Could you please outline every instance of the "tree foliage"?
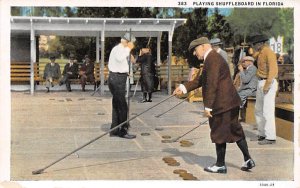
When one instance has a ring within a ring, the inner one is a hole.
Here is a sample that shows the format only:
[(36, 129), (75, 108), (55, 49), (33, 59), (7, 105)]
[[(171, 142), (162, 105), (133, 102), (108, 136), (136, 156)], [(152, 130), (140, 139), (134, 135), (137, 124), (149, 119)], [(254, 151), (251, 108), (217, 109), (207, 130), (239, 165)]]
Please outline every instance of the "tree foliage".
[(237, 8), (233, 10), (231, 15), (226, 18), (227, 22), (230, 26), (233, 33), (234, 44), (239, 44), (244, 41), (246, 41), (251, 36), (258, 34), (264, 34), (270, 37), (275, 37), (275, 39), (278, 35), (282, 35), (286, 38), (285, 43), (294, 39), (293, 38), (294, 23), (293, 16), (293, 9), (285, 8), (281, 9), (277, 8), (261, 8), (257, 9), (249, 8)]

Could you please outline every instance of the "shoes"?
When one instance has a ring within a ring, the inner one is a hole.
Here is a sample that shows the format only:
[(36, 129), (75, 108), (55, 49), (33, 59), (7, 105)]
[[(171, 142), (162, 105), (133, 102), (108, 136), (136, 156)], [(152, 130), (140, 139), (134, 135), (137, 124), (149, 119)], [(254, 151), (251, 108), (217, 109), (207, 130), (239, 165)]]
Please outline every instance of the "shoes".
[(119, 135), (114, 133), (110, 133), (109, 136), (112, 137), (119, 137)]
[(51, 87), (54, 87), (54, 85), (52, 81), (51, 83)]
[(248, 170), (253, 168), (254, 166), (255, 168), (255, 163), (252, 159), (248, 159), (250, 160), (245, 161), (241, 168), (242, 171), (248, 171)]
[(275, 144), (276, 142), (276, 140), (271, 140), (266, 139), (259, 141), (258, 144), (261, 145)]
[(85, 89), (83, 87), (82, 91), (85, 92)]
[(59, 86), (63, 85), (63, 83), (61, 82), (59, 82)]
[(257, 140), (260, 141), (266, 140), (264, 139), (266, 138), (262, 136), (258, 136)]
[(132, 135), (128, 133), (119, 137), (122, 137), (120, 138), (132, 139), (136, 138), (136, 135)]
[(204, 170), (205, 171), (212, 173), (227, 173), (227, 169), (226, 166), (223, 166), (219, 167), (214, 164), (213, 166), (205, 167)]
[(144, 103), (148, 101), (145, 99), (141, 99), (143, 100), (139, 101), (139, 103)]
[(152, 99), (148, 99), (147, 102), (152, 102)]
[(72, 92), (72, 90), (70, 89), (68, 89), (68, 92)]
[(254, 138), (250, 138), (250, 141), (261, 141), (265, 139), (265, 137), (263, 136), (258, 136)]
[(46, 93), (49, 93), (49, 87), (46, 87), (47, 91), (46, 89)]

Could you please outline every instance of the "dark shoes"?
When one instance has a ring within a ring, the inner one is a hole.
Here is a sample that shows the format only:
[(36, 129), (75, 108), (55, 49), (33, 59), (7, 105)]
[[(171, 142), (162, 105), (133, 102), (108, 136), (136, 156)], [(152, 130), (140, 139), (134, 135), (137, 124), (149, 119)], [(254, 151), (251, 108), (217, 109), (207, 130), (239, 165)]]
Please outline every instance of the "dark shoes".
[(128, 133), (119, 137), (122, 137), (120, 138), (132, 139), (136, 138), (136, 135), (133, 135)]
[(132, 139), (136, 138), (136, 135), (133, 135), (128, 133), (124, 135), (114, 134), (116, 133), (110, 133), (110, 137), (119, 137), (128, 139)]
[(51, 83), (51, 87), (54, 87), (54, 85), (52, 81)]
[(143, 100), (139, 101), (139, 103), (144, 103), (148, 101), (145, 99), (141, 99)]
[(152, 99), (148, 99), (147, 102), (152, 102)]
[(50, 89), (49, 91), (49, 87), (46, 87), (47, 91), (46, 89), (46, 93), (49, 93)]
[(254, 138), (250, 138), (250, 141), (261, 141), (265, 139), (265, 137), (263, 136), (258, 136)]
[(60, 80), (59, 85), (60, 86), (64, 85), (63, 84)]
[(254, 166), (255, 168), (255, 163), (252, 159), (248, 159), (250, 160), (245, 161), (241, 168), (242, 171), (248, 171), (248, 170), (253, 168)]
[(227, 173), (227, 169), (226, 166), (223, 166), (219, 167), (215, 165), (211, 165), (213, 166), (205, 167), (204, 170), (205, 171), (212, 173)]
[(261, 145), (275, 144), (276, 142), (276, 140), (271, 140), (266, 139), (259, 141), (258, 144)]

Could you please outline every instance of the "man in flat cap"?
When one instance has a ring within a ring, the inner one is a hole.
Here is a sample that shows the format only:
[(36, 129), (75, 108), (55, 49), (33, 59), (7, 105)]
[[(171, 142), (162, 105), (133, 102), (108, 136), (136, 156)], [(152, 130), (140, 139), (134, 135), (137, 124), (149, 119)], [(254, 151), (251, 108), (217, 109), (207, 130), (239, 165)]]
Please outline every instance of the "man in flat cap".
[(243, 154), (244, 158), (244, 162), (241, 168), (242, 171), (247, 171), (255, 166), (254, 162), (251, 158), (249, 152), (243, 129), (238, 119), (239, 113), (239, 107), (241, 103), (240, 97), (239, 97), (230, 77), (229, 69), (223, 57), (214, 50), (212, 48), (209, 40), (205, 37), (201, 37), (191, 42), (189, 48), (198, 59), (204, 59), (204, 64), (202, 74), (199, 73), (195, 79), (179, 86), (172, 94), (179, 95), (191, 91), (202, 86), (203, 99), (205, 116), (209, 118), (209, 125), (211, 130), (210, 134), (212, 142), (215, 143), (217, 156), (217, 160), (215, 164), (204, 168), (205, 171), (213, 173), (227, 173), (227, 168), (225, 164), (226, 143), (231, 143), (236, 142)]
[(50, 86), (53, 87), (54, 87), (53, 80), (57, 80), (61, 77), (61, 73), (60, 66), (55, 62), (55, 58), (56, 59), (54, 55), (51, 55), (49, 59), (50, 59), (50, 63), (48, 63), (46, 64), (43, 77), (46, 81), (46, 92), (48, 93), (50, 90)]
[[(134, 48), (135, 37), (129, 33), (127, 33), (121, 38), (121, 42), (116, 46), (112, 50), (109, 57), (108, 67), (109, 71), (109, 76), (108, 81), (109, 89), (113, 96), (112, 99), (112, 118), (111, 129), (115, 128), (118, 125), (127, 120), (128, 111), (128, 107), (125, 96), (126, 90), (126, 83), (127, 77), (129, 73), (129, 59), (130, 57), (130, 62), (134, 62), (134, 56), (130, 55), (130, 51)], [(110, 136), (116, 136), (129, 139), (133, 139), (136, 138), (136, 135), (129, 134), (128, 131), (129, 127), (129, 123), (126, 123), (119, 128), (114, 130), (110, 132)]]
[(257, 65), (258, 67), (257, 72), (258, 82), (256, 95), (255, 114), (256, 121), (258, 128), (258, 144), (262, 145), (269, 144), (275, 144), (276, 142), (275, 112), (275, 101), (276, 93), (278, 88), (278, 84), (276, 79), (278, 72), (278, 67), (277, 63), (276, 54), (274, 53), (266, 42), (268, 41), (268, 37), (264, 35), (257, 35), (251, 38), (250, 41), (252, 44), (254, 52), (252, 56), (257, 60)]
[(240, 120), (241, 122), (245, 122), (246, 114), (246, 110), (245, 105), (248, 97), (251, 96), (256, 96), (257, 84), (258, 80), (256, 75), (257, 69), (254, 65), (254, 58), (250, 56), (246, 56), (242, 59), (241, 64), (238, 65), (238, 66), (240, 82), (241, 84), (237, 90), (242, 102), (241, 106), (240, 107), (240, 114), (241, 118)]
[(69, 59), (69, 63), (66, 64), (63, 71), (63, 77), (60, 82), (59, 85), (67, 84), (66, 85), (66, 87), (69, 92), (71, 92), (70, 80), (68, 79), (77, 79), (78, 77), (78, 66), (75, 59), (75, 55), (74, 54), (70, 54)]

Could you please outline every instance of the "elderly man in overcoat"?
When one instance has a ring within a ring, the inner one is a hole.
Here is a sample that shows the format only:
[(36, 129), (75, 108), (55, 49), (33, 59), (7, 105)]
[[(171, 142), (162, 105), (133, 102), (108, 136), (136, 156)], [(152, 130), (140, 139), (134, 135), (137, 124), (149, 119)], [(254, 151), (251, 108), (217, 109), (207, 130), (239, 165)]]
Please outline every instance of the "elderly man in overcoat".
[(239, 107), (241, 103), (240, 97), (233, 85), (230, 75), (229, 67), (227, 66), (226, 62), (222, 56), (212, 49), (210, 42), (207, 37), (201, 37), (191, 42), (189, 48), (198, 59), (204, 59), (204, 64), (202, 74), (199, 73), (195, 79), (184, 84), (182, 84), (174, 90), (173, 95), (179, 95), (186, 93), (202, 86), (204, 109), (205, 116), (209, 118), (209, 125), (211, 130), (210, 135), (212, 142), (215, 143), (217, 156), (217, 160), (215, 164), (204, 168), (205, 171), (213, 173), (227, 173), (227, 168), (225, 164), (226, 143), (231, 143), (236, 142), (243, 154), (244, 158), (244, 162), (241, 168), (242, 171), (247, 171), (255, 166), (255, 164), (248, 151), (248, 148), (243, 129), (238, 120), (239, 114)]

